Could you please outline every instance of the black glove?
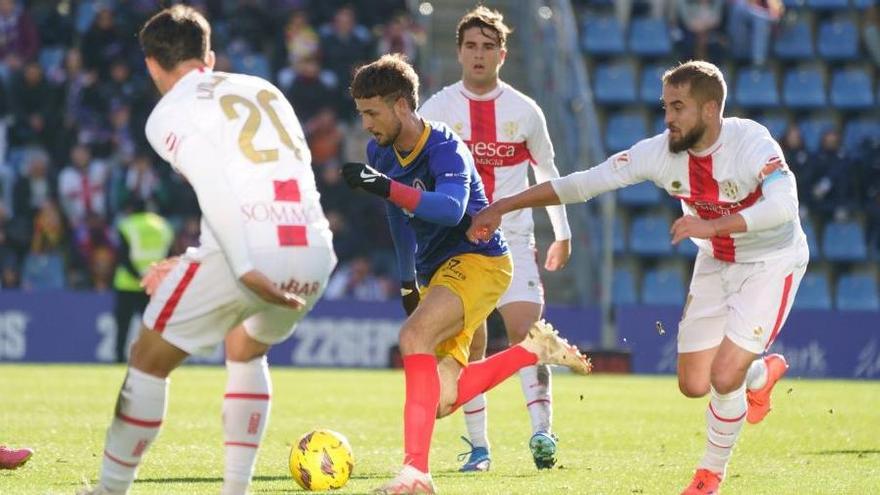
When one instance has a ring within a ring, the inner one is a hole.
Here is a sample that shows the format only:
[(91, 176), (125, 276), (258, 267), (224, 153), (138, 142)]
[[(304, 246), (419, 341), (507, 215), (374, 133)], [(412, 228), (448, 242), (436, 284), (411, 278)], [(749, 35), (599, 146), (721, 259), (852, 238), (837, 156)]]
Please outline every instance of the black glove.
[(343, 165), (342, 170), (343, 177), (350, 188), (354, 189), (361, 188), (368, 192), (379, 196), (383, 198), (388, 198), (390, 194), (391, 183), (391, 179), (368, 165), (364, 163), (352, 162), (348, 162)]
[(414, 312), (418, 305), (420, 300), (420, 296), (418, 288), (415, 281), (405, 281), (401, 283), (401, 289), (402, 303), (407, 316), (409, 316)]

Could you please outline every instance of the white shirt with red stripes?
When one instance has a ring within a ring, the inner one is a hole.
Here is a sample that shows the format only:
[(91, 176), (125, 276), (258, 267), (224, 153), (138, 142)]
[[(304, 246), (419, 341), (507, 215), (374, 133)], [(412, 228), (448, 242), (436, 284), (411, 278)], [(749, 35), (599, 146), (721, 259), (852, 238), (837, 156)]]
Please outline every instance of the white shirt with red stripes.
[(699, 154), (689, 152), (671, 153), (668, 147), (668, 132), (640, 141), (628, 150), (613, 155), (599, 165), (554, 181), (552, 186), (563, 203), (585, 201), (601, 193), (648, 180), (680, 200), (684, 213), (708, 219), (739, 213), (745, 218), (748, 228), (746, 232), (693, 240), (702, 251), (720, 260), (731, 262), (748, 262), (763, 261), (790, 254), (794, 251), (806, 249), (806, 240), (797, 214), (798, 204), (795, 179), (786, 163), (780, 147), (763, 126), (751, 120), (736, 118), (724, 118), (718, 142)]
[(238, 74), (215, 72), (205, 69), (190, 71), (164, 95), (151, 114), (146, 125), (147, 138), (156, 152), (186, 178), (196, 191), (202, 211), (201, 249), (222, 249), (237, 277), (252, 268), (250, 252), (255, 249), (295, 246), (331, 246), (331, 240), (327, 221), (322, 211), (311, 165), (311, 155), (295, 112), (277, 88), (261, 78)]
[[(536, 183), (560, 177), (554, 162), (554, 152), (543, 112), (532, 99), (500, 80), (496, 89), (482, 95), (471, 93), (460, 81), (441, 90), (426, 101), (419, 110), (419, 114), (429, 120), (441, 121), (451, 127), (465, 142), (473, 155), (490, 202), (518, 193), (529, 187), (528, 170), (533, 169)], [(502, 224), (505, 234), (532, 235), (534, 227), (531, 209), (524, 209), (504, 215)], [(558, 205), (546, 207), (557, 240), (569, 239), (571, 234), (564, 206)]]
[(106, 215), (107, 207), (107, 185), (109, 174), (107, 165), (101, 160), (92, 160), (83, 170), (72, 164), (64, 168), (59, 175), (58, 181), (59, 193), (61, 205), (71, 224), (78, 225), (84, 221), (89, 213), (96, 213), (102, 216)]

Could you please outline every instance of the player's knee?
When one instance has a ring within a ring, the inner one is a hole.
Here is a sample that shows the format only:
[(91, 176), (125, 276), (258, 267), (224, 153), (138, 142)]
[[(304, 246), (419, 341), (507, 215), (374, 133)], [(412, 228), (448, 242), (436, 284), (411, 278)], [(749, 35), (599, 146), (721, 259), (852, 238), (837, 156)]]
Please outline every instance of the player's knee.
[(399, 336), (399, 344), (402, 355), (407, 355), (415, 353), (416, 343), (416, 336), (413, 330), (409, 326), (404, 326), (401, 330)]
[(736, 390), (742, 386), (744, 378), (736, 373), (728, 372), (730, 371), (717, 372), (713, 371), (711, 378), (712, 387), (718, 394), (727, 394)]
[(457, 407), (457, 393), (453, 392), (445, 392), (441, 391), (440, 399), (438, 403), (437, 414), (438, 419), (449, 415), (455, 411)]
[(441, 402), (438, 405), (436, 417), (438, 419), (442, 418), (451, 414), (455, 410), (455, 406), (454, 402), (444, 401), (441, 398)]
[(266, 350), (260, 350), (245, 348), (226, 348), (226, 358), (228, 361), (239, 362), (248, 362), (258, 358), (265, 354)]
[(681, 393), (685, 396), (691, 398), (699, 398), (708, 394), (710, 386), (708, 381), (704, 380), (685, 377), (680, 376), (678, 382)]
[(523, 341), (527, 337), (528, 333), (531, 328), (531, 324), (525, 326), (521, 326), (511, 329), (508, 333), (508, 338), (510, 345), (515, 345)]
[(428, 343), (423, 331), (418, 326), (405, 323), (400, 332), (399, 340), (401, 353), (407, 355), (421, 353), (430, 353), (432, 350), (430, 343)]

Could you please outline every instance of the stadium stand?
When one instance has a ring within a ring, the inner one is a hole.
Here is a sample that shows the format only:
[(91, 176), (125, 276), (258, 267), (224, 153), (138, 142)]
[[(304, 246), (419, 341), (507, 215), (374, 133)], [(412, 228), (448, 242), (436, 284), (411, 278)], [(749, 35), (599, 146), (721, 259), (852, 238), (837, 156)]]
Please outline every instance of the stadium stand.
[[(158, 96), (144, 68), (143, 58), (134, 33), (157, 8), (157, 3), (84, 0), (76, 2), (14, 2), (19, 5), (0, 27), (0, 288), (5, 289), (107, 289), (111, 275), (116, 241), (111, 229), (127, 198), (138, 195), (170, 221), (177, 231), (175, 254), (198, 241), (198, 207), (191, 189), (152, 153), (144, 138), (143, 125)], [(380, 279), (384, 299), (392, 298), (393, 252), (386, 235), (365, 235), (386, 229), (382, 204), (349, 192), (339, 177), (339, 165), (347, 160), (342, 153), (361, 154), (366, 140), (356, 121), (346, 79), (354, 66), (387, 51), (401, 51), (417, 62), (420, 28), (407, 13), (405, 1), (302, 2), (259, 0), (255, 2), (195, 2), (213, 22), (217, 69), (258, 75), (276, 83), (296, 107), (309, 143), (324, 207), (331, 222), (341, 267), (366, 254)], [(84, 181), (58, 182), (63, 168)], [(81, 207), (92, 212), (90, 223), (72, 215)], [(349, 221), (355, 214), (368, 219), (366, 223)], [(308, 63), (316, 66), (313, 73), (306, 70)]]
[[(711, 58), (723, 71), (730, 87), (726, 114), (752, 118), (764, 124), (780, 142), (790, 129), (798, 130), (804, 146), (788, 159), (799, 180), (802, 224), (811, 250), (811, 268), (800, 287), (797, 308), (854, 310), (877, 308), (878, 279), (876, 267), (880, 254), (880, 235), (873, 233), (880, 187), (877, 182), (875, 150), (880, 149), (878, 61), (871, 49), (873, 29), (865, 19), (865, 9), (876, 9), (876, 0), (785, 0), (786, 13), (773, 33), (769, 59), (761, 66), (732, 54), (724, 32), (713, 33), (727, 49)], [(577, 1), (584, 59), (593, 79), (606, 154), (624, 150), (642, 138), (666, 130), (658, 100), (661, 94), (660, 78), (664, 70), (683, 58), (687, 48), (681, 34), (687, 28), (678, 19), (663, 21), (643, 18), (649, 7), (643, 2), (635, 2), (630, 26), (621, 26), (613, 16), (612, 3), (601, 0)], [(680, 215), (680, 207), (649, 182), (628, 187), (616, 193), (618, 206), (613, 243), (618, 268), (614, 272), (613, 297), (615, 304), (632, 302), (634, 289), (641, 303), (679, 303), (677, 284), (688, 279), (659, 267), (696, 254), (696, 246), (688, 240), (675, 247), (668, 246), (668, 219)], [(824, 150), (822, 144), (829, 132), (838, 133), (842, 147)], [(664, 39), (671, 41), (671, 50), (667, 51)], [(658, 32), (661, 24), (666, 24), (665, 34)]]

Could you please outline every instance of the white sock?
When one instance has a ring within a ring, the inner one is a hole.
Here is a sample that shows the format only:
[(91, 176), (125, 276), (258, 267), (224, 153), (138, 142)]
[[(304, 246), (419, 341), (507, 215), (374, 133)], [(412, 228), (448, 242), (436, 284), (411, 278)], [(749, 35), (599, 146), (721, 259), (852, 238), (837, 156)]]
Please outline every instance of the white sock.
[(223, 495), (245, 495), (252, 477), (258, 449), (269, 418), (271, 390), (271, 383), (266, 356), (246, 362), (237, 362), (227, 361), (228, 380), (223, 403), (223, 420), (226, 460), (223, 491)]
[(100, 479), (101, 484), (112, 491), (126, 493), (135, 478), (137, 469), (143, 455), (158, 433), (165, 415), (168, 380), (150, 375), (136, 369), (129, 368), (117, 401), (115, 415), (106, 436)]
[(485, 394), (479, 394), (463, 405), (462, 410), (465, 420), (470, 440), (475, 447), (480, 447), (489, 448), (489, 444), (487, 436), (487, 415)]
[(735, 443), (745, 421), (747, 407), (744, 383), (740, 388), (727, 394), (720, 394), (711, 388), (709, 406), (706, 411), (707, 425), (707, 439), (706, 450), (698, 466), (716, 473), (723, 477)]
[(550, 432), (552, 423), (551, 375), (549, 365), (534, 365), (521, 368), (519, 372), (522, 390), (526, 399), (526, 403), (530, 416), (533, 433), (540, 432)]
[(746, 380), (747, 388), (750, 390), (759, 390), (766, 385), (767, 377), (767, 367), (763, 358), (759, 357), (752, 362), (747, 372)]

